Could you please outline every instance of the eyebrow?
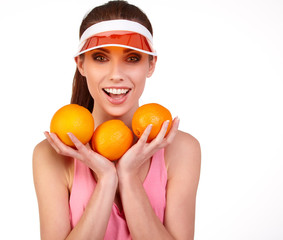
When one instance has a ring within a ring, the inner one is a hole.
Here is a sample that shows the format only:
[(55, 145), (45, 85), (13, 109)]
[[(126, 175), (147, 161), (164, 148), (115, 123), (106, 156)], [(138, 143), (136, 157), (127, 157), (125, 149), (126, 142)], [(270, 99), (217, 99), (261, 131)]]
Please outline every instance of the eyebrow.
[(134, 52), (138, 50), (136, 50), (128, 48), (126, 48), (126, 50), (125, 48), (123, 52), (126, 53), (134, 51)]
[(110, 53), (110, 52), (108, 49), (104, 48), (98, 48), (95, 50), (105, 51), (103, 52)]

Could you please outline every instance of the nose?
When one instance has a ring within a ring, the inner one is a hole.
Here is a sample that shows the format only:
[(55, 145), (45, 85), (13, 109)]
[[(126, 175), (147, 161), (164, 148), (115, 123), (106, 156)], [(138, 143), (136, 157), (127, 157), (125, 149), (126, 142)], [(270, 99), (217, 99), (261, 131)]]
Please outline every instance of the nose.
[(114, 82), (120, 82), (124, 80), (123, 66), (121, 62), (119, 60), (115, 60), (113, 61), (112, 62), (110, 68), (109, 75), (109, 79)]

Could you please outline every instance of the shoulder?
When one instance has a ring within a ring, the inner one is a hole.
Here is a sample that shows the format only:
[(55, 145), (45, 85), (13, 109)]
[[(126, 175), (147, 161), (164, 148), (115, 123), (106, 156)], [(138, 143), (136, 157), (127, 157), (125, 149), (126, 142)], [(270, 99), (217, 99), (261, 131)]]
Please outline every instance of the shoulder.
[(35, 184), (37, 180), (47, 178), (55, 178), (60, 181), (67, 186), (70, 186), (71, 182), (71, 174), (73, 167), (73, 160), (67, 157), (58, 154), (50, 145), (47, 140), (43, 140), (43, 141), (37, 144), (34, 149), (33, 154), (33, 169)]
[(33, 154), (33, 160), (34, 164), (41, 165), (48, 165), (52, 166), (53, 165), (59, 167), (59, 166), (63, 166), (68, 162), (69, 158), (66, 157), (58, 154), (51, 146), (48, 142), (47, 140), (43, 140), (43, 141), (37, 144), (34, 149)]
[(170, 145), (166, 147), (165, 152), (165, 157), (168, 174), (168, 179), (172, 177), (176, 174), (180, 174), (182, 172), (186, 171), (190, 171), (190, 173), (194, 175), (198, 178), (200, 170), (201, 156), (201, 150), (199, 141), (196, 138), (189, 134), (181, 131), (178, 131), (173, 141)]
[(57, 157), (55, 153), (50, 145), (46, 139), (36, 145), (33, 152), (33, 159), (36, 160), (42, 157), (45, 159), (47, 158), (45, 157), (52, 157), (50, 156)]

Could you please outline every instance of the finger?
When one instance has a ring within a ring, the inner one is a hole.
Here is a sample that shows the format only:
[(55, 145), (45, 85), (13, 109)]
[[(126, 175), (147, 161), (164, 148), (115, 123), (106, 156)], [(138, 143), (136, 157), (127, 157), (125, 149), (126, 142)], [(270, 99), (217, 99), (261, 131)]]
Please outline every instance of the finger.
[(172, 126), (167, 136), (166, 135), (166, 140), (168, 144), (172, 142), (178, 131), (178, 129), (180, 121), (179, 117), (176, 117), (173, 121)]
[(59, 150), (59, 149), (54, 142), (49, 133), (50, 132), (45, 131), (44, 134), (49, 143), (58, 154)]
[(82, 153), (83, 154), (89, 153), (88, 152), (88, 150), (86, 146), (79, 140), (77, 138), (74, 134), (69, 132), (70, 133), (67, 133), (69, 137), (74, 144), (78, 151)]
[(74, 144), (77, 149), (77, 152), (76, 152), (78, 156), (76, 158), (83, 162), (89, 166), (90, 166), (88, 160), (92, 158), (99, 159), (107, 160), (108, 163), (110, 161), (98, 153), (97, 153), (92, 150), (89, 144), (85, 145), (72, 133), (67, 133), (71, 140)]
[(159, 149), (165, 147), (167, 145), (164, 137), (165, 137), (170, 121), (169, 120), (165, 120), (167, 121), (164, 121), (158, 134), (151, 142), (148, 146), (147, 150), (153, 154)]
[(167, 120), (162, 124), (162, 126), (158, 134), (154, 140), (154, 142), (159, 143), (161, 143), (165, 136), (169, 125), (169, 122), (171, 121)]
[(61, 154), (62, 155), (73, 157), (77, 157), (77, 153), (76, 150), (75, 150), (69, 146), (68, 146), (61, 141), (55, 133), (51, 133), (49, 134), (53, 141), (53, 142), (58, 150), (57, 153)]
[[(152, 149), (150, 150), (153, 150), (157, 148), (163, 148), (170, 144), (173, 140), (177, 133), (179, 124), (179, 119), (178, 117), (173, 120), (171, 128), (169, 131), (169, 132), (165, 138), (165, 136), (167, 131), (168, 125), (166, 129), (166, 124), (164, 123), (161, 130), (157, 137), (152, 141)], [(165, 130), (165, 134), (164, 132)]]
[(139, 143), (144, 144), (146, 143), (150, 133), (152, 129), (152, 124), (149, 124), (141, 136), (138, 142)]

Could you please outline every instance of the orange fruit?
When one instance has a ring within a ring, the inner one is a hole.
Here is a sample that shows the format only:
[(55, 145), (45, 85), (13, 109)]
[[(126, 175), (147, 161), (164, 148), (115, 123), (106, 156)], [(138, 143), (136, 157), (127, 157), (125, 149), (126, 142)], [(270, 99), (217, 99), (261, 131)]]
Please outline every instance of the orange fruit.
[(110, 120), (103, 123), (96, 128), (93, 135), (92, 140), (92, 146), (93, 150), (110, 160), (113, 161), (120, 159), (124, 154), (131, 146), (133, 141), (133, 134), (131, 130), (120, 120), (114, 119), (115, 120)]
[(171, 127), (172, 121), (172, 116), (169, 110), (161, 105), (156, 103), (151, 103), (143, 105), (137, 109), (133, 116), (132, 121), (132, 129), (135, 135), (139, 138), (140, 138), (146, 128), (149, 124), (152, 124), (152, 129), (148, 138), (148, 142), (149, 142), (156, 137), (161, 129), (162, 125), (164, 121), (169, 120), (169, 123), (166, 134), (167, 135)]
[(73, 133), (84, 145), (90, 141), (94, 131), (94, 120), (92, 115), (89, 110), (79, 105), (75, 104), (69, 104), (64, 106), (57, 111), (52, 118), (50, 125), (50, 132), (56, 133), (60, 140), (64, 143), (69, 146), (74, 147), (74, 145), (67, 134), (69, 132)]

